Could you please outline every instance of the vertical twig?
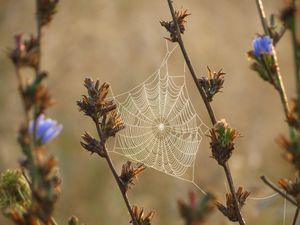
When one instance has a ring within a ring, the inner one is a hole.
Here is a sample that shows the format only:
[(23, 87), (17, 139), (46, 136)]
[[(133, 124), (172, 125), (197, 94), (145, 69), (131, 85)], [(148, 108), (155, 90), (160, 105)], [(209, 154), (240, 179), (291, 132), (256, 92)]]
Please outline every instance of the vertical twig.
[[(295, 71), (296, 85), (297, 95), (298, 99), (297, 100), (298, 106), (300, 106), (300, 45), (297, 40), (296, 25), (296, 15), (292, 15), (294, 16), (293, 21), (293, 25), (291, 30), (293, 47), (293, 52)], [(297, 1), (295, 0), (293, 0), (293, 6), (296, 10), (297, 8)], [(298, 113), (299, 118), (300, 116), (300, 107), (297, 107)]]
[(299, 208), (297, 207), (295, 212), (292, 225), (296, 225), (297, 220), (298, 218), (299, 212)]
[(258, 8), (259, 14), (261, 21), (264, 31), (264, 32), (266, 35), (270, 35), (269, 31), (268, 24), (264, 10), (262, 0), (256, 0), (257, 8)]
[[(178, 23), (176, 19), (175, 11), (172, 2), (172, 0), (167, 0), (174, 24), (175, 24), (177, 37), (178, 39), (178, 43), (182, 52), (184, 58), (191, 74), (194, 81), (202, 98), (207, 110), (211, 120), (212, 124), (215, 125), (217, 121), (213, 110), (199, 82), (198, 81), (197, 77), (190, 60), (185, 47), (181, 36), (179, 27)], [(223, 166), (226, 175), (227, 181), (229, 185), (231, 194), (234, 198), (234, 201), (236, 213), (240, 225), (245, 225), (245, 223), (241, 215), (239, 204), (237, 199), (233, 181), (229, 166), (227, 163)]]
[[(276, 85), (276, 90), (278, 91), (283, 107), (286, 119), (288, 119), (289, 111), (289, 107), (288, 100), (285, 89), (282, 77), (279, 66), (277, 56), (276, 51), (274, 47), (272, 47), (273, 57), (276, 69), (276, 73), (275, 73), (278, 83), (278, 85)], [(268, 24), (265, 13), (263, 5), (262, 0), (256, 0), (258, 10), (260, 18), (263, 28), (265, 35), (266, 35), (270, 36), (269, 27), (268, 29)]]
[[(37, 55), (38, 59), (37, 60), (37, 64), (35, 68), (35, 76), (38, 76), (39, 72), (40, 74), (41, 56), (41, 30), (42, 28), (41, 23), (41, 19), (40, 4), (41, 4), (40, 0), (36, 0), (36, 31), (37, 49)], [(34, 105), (33, 114), (33, 144), (35, 147), (36, 143), (36, 134), (37, 122), (37, 118), (38, 118), (36, 105)]]
[(103, 147), (104, 152), (105, 154), (105, 158), (112, 173), (117, 184), (122, 195), (124, 201), (126, 205), (128, 211), (131, 217), (133, 225), (138, 225), (138, 223), (134, 214), (130, 203), (126, 193), (120, 180), (115, 168), (109, 155), (105, 143), (102, 141), (104, 140), (101, 128), (100, 129), (99, 121), (95, 120), (94, 120), (99, 138)]

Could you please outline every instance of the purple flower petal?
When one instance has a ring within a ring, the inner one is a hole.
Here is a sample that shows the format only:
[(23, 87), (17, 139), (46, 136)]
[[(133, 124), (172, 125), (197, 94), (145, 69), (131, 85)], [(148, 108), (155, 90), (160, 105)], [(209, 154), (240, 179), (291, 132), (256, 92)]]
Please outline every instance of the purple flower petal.
[(63, 127), (62, 125), (57, 125), (59, 126), (52, 127), (45, 132), (41, 139), (41, 143), (44, 144), (49, 141), (51, 140), (58, 135), (61, 131)]
[(260, 57), (261, 54), (268, 54), (272, 55), (273, 54), (272, 45), (272, 39), (268, 36), (265, 36), (261, 37), (256, 37), (253, 41), (253, 51), (255, 55), (255, 56)]
[[(45, 116), (42, 114), (37, 118), (36, 123), (36, 131), (35, 138), (37, 143), (44, 144), (49, 141), (51, 140), (58, 135), (61, 131), (63, 126), (62, 125), (58, 125), (57, 121), (50, 119), (51, 118), (45, 119)], [(33, 138), (34, 130), (34, 120), (29, 121), (29, 125), (28, 130), (31, 137)]]

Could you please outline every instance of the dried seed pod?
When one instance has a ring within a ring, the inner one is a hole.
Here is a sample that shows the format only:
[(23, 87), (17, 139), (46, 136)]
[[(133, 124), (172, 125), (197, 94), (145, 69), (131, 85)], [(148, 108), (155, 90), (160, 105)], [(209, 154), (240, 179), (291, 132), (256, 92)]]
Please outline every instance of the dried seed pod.
[(81, 137), (83, 141), (80, 142), (83, 148), (84, 148), (88, 151), (92, 153), (90, 154), (96, 153), (102, 157), (104, 157), (106, 156), (105, 152), (103, 148), (103, 146), (99, 141), (92, 137), (89, 133), (85, 132), (83, 136)]
[(76, 102), (79, 107), (79, 110), (84, 112), (85, 114), (86, 115), (91, 117), (92, 119), (97, 121), (101, 117), (111, 111), (117, 108), (116, 107), (116, 106), (112, 100), (108, 100), (107, 97), (109, 90), (109, 84), (105, 82), (100, 86), (100, 83), (98, 79), (95, 83), (91, 78), (86, 78), (84, 82), (84, 86), (86, 87), (88, 91), (88, 95), (83, 95), (82, 100)]
[(121, 174), (119, 177), (120, 180), (123, 186), (124, 193), (125, 192), (127, 192), (130, 187), (130, 186), (134, 185), (134, 179), (137, 179), (138, 175), (142, 173), (145, 169), (146, 167), (142, 164), (132, 165), (132, 163), (131, 161), (127, 161), (122, 167)]

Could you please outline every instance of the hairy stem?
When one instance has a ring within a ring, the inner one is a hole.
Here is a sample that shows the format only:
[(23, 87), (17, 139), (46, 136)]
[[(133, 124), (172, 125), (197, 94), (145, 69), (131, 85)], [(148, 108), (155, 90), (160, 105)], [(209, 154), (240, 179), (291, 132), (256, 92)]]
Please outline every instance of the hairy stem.
[(295, 212), (292, 225), (296, 225), (297, 220), (298, 218), (299, 212), (299, 208), (297, 207)]
[(262, 181), (272, 189), (275, 191), (290, 202), (291, 203), (297, 207), (297, 208), (299, 207), (297, 201), (295, 200), (284, 192), (284, 191), (271, 182), (266, 176), (261, 176)]
[[(179, 26), (176, 17), (174, 8), (172, 2), (172, 0), (167, 0), (174, 24), (175, 24), (177, 37), (178, 39), (178, 43), (182, 52), (184, 58), (190, 72), (199, 92), (202, 98), (208, 112), (212, 125), (215, 125), (217, 121), (213, 110), (206, 96), (204, 91), (199, 83), (195, 72), (188, 55), (181, 36)], [(236, 195), (233, 181), (229, 166), (228, 164), (227, 164), (223, 166), (226, 176), (228, 184), (229, 184), (231, 193), (234, 198), (234, 202), (235, 206), (236, 214), (238, 218), (239, 222), (240, 225), (245, 225), (245, 223), (241, 215), (241, 214), (238, 202)]]
[(127, 195), (125, 191), (114, 166), (110, 157), (104, 141), (102, 140), (104, 140), (101, 128), (100, 129), (99, 121), (95, 119), (94, 122), (96, 126), (97, 132), (103, 148), (105, 154), (105, 158), (111, 171), (116, 182), (122, 195), (124, 201), (126, 205), (128, 211), (131, 217), (133, 225), (138, 225), (136, 218), (132, 210), (132, 208)]

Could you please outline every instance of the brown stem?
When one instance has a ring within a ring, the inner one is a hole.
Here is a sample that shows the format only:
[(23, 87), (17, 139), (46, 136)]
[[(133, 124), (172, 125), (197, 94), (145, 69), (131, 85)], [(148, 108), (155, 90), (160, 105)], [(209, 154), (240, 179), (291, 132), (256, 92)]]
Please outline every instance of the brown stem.
[[(186, 63), (194, 81), (202, 98), (208, 112), (212, 125), (215, 125), (217, 121), (213, 110), (207, 98), (205, 93), (200, 84), (198, 81), (197, 77), (188, 55), (181, 36), (179, 26), (176, 17), (174, 8), (172, 2), (172, 0), (167, 0), (174, 24), (175, 24), (177, 37), (179, 45)], [(245, 225), (245, 223), (241, 215), (239, 206), (234, 187), (234, 185), (229, 166), (227, 163), (224, 167), (223, 165), (224, 170), (226, 174), (228, 185), (229, 183), (231, 193), (234, 198), (234, 202), (237, 216), (238, 216), (239, 224), (241, 225)]]
[(297, 206), (295, 213), (293, 220), (293, 221), (292, 225), (296, 225), (296, 224), (298, 217), (299, 213), (299, 209)]
[(217, 121), (212, 108), (209, 101), (208, 101), (204, 91), (199, 83), (195, 72), (188, 55), (181, 36), (179, 26), (177, 22), (175, 12), (172, 4), (172, 0), (168, 0), (169, 7), (172, 15), (173, 21), (176, 27), (176, 31), (179, 45), (187, 65), (190, 72), (200, 94), (203, 100), (211, 120), (212, 124), (215, 125)]
[(284, 192), (284, 191), (271, 182), (266, 176), (261, 176), (261, 178), (265, 184), (269, 185), (268, 186), (279, 194), (293, 204), (297, 207), (299, 207), (297, 201), (295, 200)]
[(97, 119), (94, 119), (94, 122), (96, 126), (97, 132), (101, 142), (105, 154), (105, 158), (112, 173), (117, 184), (119, 188), (125, 203), (128, 211), (131, 217), (133, 224), (134, 225), (138, 225), (138, 223), (134, 214), (132, 210), (132, 208), (127, 195), (120, 180), (115, 168), (109, 155), (108, 151), (106, 147), (105, 142), (103, 142), (104, 138), (103, 137), (102, 131), (100, 127), (99, 122)]
[(240, 224), (245, 224), (245, 223), (241, 215), (239, 205), (238, 198), (237, 200), (235, 188), (233, 184), (233, 180), (232, 177), (228, 163), (224, 163), (226, 164), (224, 165), (223, 166), (226, 176), (232, 196), (234, 196), (234, 202), (236, 210), (236, 211), (238, 218)]

